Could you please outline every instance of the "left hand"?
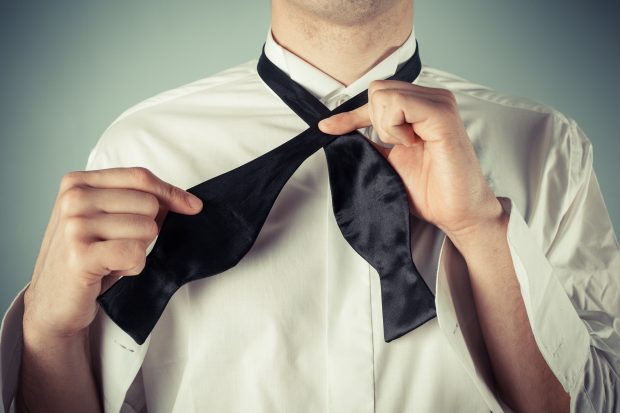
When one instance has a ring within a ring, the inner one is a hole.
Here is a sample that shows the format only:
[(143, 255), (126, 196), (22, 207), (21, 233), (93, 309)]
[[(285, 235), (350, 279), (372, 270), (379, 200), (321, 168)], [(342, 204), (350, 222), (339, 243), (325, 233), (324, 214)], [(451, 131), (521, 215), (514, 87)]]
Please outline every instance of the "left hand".
[(456, 100), (453, 94), (447, 90), (420, 86), (400, 81), (382, 81), (373, 81), (368, 89), (369, 103), (355, 110), (335, 115), (320, 122), (319, 127), (325, 133), (338, 135), (372, 125), (383, 142), (396, 145), (390, 149), (373, 144), (387, 159), (400, 176), (407, 190), (412, 210), (419, 217), (439, 227), (451, 238), (470, 233), (499, 218), (504, 210), (485, 180), (474, 150), (458, 112)]

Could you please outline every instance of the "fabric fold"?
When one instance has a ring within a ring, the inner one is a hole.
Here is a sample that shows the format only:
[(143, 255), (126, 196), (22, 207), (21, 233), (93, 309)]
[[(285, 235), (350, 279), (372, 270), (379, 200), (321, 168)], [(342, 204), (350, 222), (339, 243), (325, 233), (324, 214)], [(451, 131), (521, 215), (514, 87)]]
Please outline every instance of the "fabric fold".
[[(304, 160), (323, 147), (327, 158), (334, 213), (342, 234), (355, 251), (379, 272), (382, 282), (389, 279), (383, 296), (384, 318), (384, 339), (388, 342), (403, 335), (435, 316), (434, 297), (413, 263), (410, 246), (410, 214), (406, 191), (398, 174), (369, 141), (356, 132), (338, 136), (324, 134), (316, 127), (320, 120), (338, 113), (352, 110), (368, 102), (367, 91), (363, 91), (331, 111), (270, 61), (263, 52), (257, 64), (258, 73), (265, 83), (298, 115), (308, 124), (309, 128), (290, 140), (259, 157), (230, 171), (206, 181), (187, 190), (203, 200), (204, 208), (199, 214), (191, 216), (169, 213), (164, 221), (158, 238), (147, 260), (145, 268), (139, 276), (124, 277), (98, 298), (100, 305), (113, 321), (138, 343), (143, 343), (151, 332), (172, 296), (178, 288), (188, 282), (222, 273), (236, 265), (252, 247), (280, 191)], [(422, 70), (417, 48), (416, 53), (389, 79), (413, 82)]]

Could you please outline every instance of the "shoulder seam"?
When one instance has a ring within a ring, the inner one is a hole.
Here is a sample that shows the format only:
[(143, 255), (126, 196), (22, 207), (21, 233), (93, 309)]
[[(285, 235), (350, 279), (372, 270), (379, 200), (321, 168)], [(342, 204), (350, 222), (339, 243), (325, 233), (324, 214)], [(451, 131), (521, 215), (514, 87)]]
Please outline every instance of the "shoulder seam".
[[(181, 89), (185, 87), (189, 87), (193, 84), (207, 80), (211, 77), (218, 76), (226, 71), (223, 71), (201, 79), (156, 94), (127, 109), (122, 113), (108, 125), (104, 132), (121, 120), (130, 115), (155, 106), (173, 101), (176, 99), (189, 96), (196, 93), (243, 79), (245, 79), (256, 74), (251, 72), (243, 76), (237, 77), (219, 82), (205, 85), (198, 88), (186, 91), (180, 94), (168, 97), (162, 100), (154, 101), (149, 101), (168, 92), (171, 92), (177, 89)], [(250, 60), (238, 66), (251, 63), (254, 60)]]
[[(455, 90), (456, 93), (468, 96), (486, 102), (497, 104), (509, 108), (519, 109), (544, 114), (549, 114), (557, 117), (565, 122), (569, 122), (569, 118), (561, 112), (549, 105), (531, 100), (524, 97), (516, 96), (497, 91), (491, 88), (468, 80), (457, 76), (452, 79), (437, 73), (426, 72), (425, 74), (436, 80), (457, 81), (468, 83), (477, 87), (477, 90), (490, 93), (495, 96), (481, 96), (475, 91)], [(505, 102), (500, 99), (502, 95), (518, 100), (524, 101), (523, 103), (515, 102)], [(432, 67), (428, 70), (435, 70)]]
[(255, 73), (250, 72), (243, 76), (230, 79), (215, 83), (205, 85), (193, 90), (189, 90), (177, 95), (167, 97), (166, 99), (149, 102), (149, 100), (153, 99), (162, 94), (194, 84), (222, 74), (237, 67), (251, 64), (258, 59), (252, 59), (233, 67), (183, 85), (163, 91), (150, 97), (145, 99), (124, 111), (113, 120), (101, 133), (98, 140), (90, 150), (85, 167), (87, 170), (99, 152), (99, 147), (103, 139), (102, 139), (111, 128), (119, 122), (130, 115), (137, 113), (148, 108), (151, 108), (164, 103), (170, 102), (176, 99), (189, 96), (195, 93), (219, 86), (225, 85), (229, 83), (255, 75)]

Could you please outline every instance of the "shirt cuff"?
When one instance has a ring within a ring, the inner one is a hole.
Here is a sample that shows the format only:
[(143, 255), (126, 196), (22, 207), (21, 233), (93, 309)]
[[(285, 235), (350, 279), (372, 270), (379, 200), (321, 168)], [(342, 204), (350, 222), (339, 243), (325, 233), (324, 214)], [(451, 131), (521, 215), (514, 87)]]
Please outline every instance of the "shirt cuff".
[(588, 330), (578, 315), (562, 285), (554, 274), (554, 270), (536, 239), (534, 234), (509, 198), (497, 197), (509, 216), (507, 239), (515, 271), (532, 331), (541, 354), (566, 391), (572, 396), (579, 386), (584, 367), (588, 359), (590, 342)]
[(23, 296), (27, 286), (26, 286), (18, 294), (9, 307), (2, 320), (0, 327), (0, 388), (2, 388), (2, 406), (4, 411), (9, 412), (13, 412), (15, 408), (14, 404), (16, 395), (23, 348), (22, 331), (22, 324), (24, 309), (24, 305)]

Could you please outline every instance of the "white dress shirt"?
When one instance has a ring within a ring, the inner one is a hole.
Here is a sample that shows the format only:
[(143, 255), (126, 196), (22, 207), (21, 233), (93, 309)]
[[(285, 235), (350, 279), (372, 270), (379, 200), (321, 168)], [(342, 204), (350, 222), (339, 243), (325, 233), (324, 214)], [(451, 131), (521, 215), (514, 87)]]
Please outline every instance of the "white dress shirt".
[[(322, 150), (306, 159), (282, 190), (254, 246), (237, 266), (219, 275), (184, 285), (173, 297), (148, 340), (140, 347), (100, 311), (90, 330), (95, 371), (106, 412), (495, 412), (506, 410), (491, 381), (491, 372), (471, 294), (466, 265), (450, 241), (434, 225), (415, 225), (412, 232), (412, 254), (417, 267), (436, 296), (437, 318), (389, 343), (384, 343), (379, 275), (343, 238), (332, 211), (326, 160)], [(620, 403), (619, 359), (620, 339), (620, 251), (593, 171), (591, 144), (575, 122), (547, 106), (502, 94), (426, 65), (414, 84), (451, 90), (456, 95), (461, 115), (488, 182), (509, 214), (508, 240), (514, 266), (536, 342), (553, 372), (571, 395), (572, 411), (609, 412)], [(212, 76), (157, 95), (129, 109), (109, 126), (91, 153), (86, 169), (132, 166), (145, 166), (163, 179), (185, 189), (244, 164), (297, 135), (308, 127), (260, 80), (255, 59)], [(352, 84), (346, 87), (279, 46), (269, 32), (264, 50), (268, 58), (331, 109), (366, 88), (372, 80), (389, 77), (416, 50), (414, 34), (399, 49)], [(14, 399), (19, 365), (23, 298), (20, 293), (3, 319), (1, 338), (2, 402), (7, 411)], [(360, 132), (379, 142), (371, 127)]]

